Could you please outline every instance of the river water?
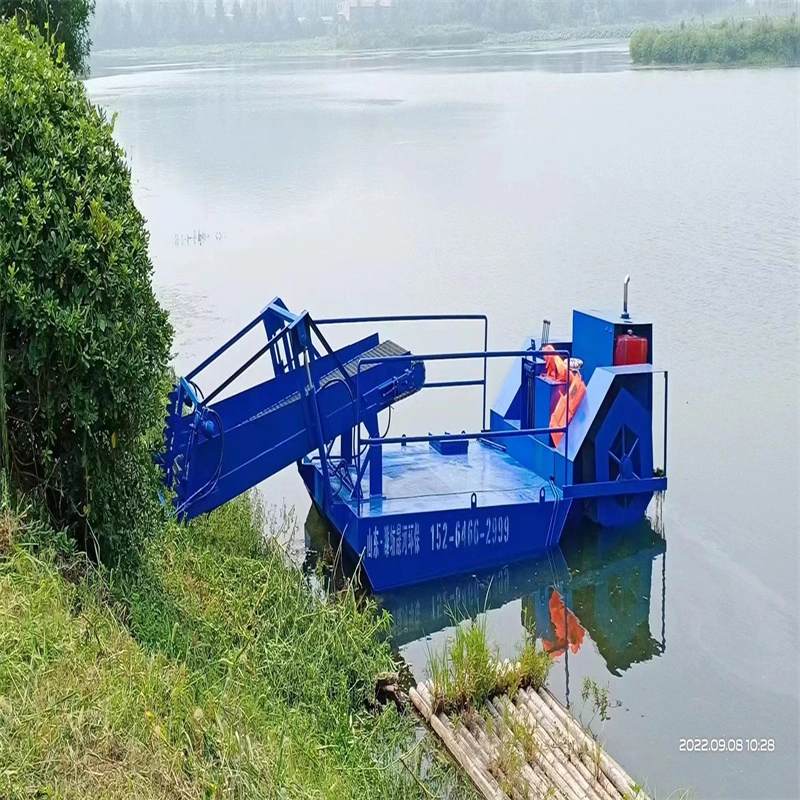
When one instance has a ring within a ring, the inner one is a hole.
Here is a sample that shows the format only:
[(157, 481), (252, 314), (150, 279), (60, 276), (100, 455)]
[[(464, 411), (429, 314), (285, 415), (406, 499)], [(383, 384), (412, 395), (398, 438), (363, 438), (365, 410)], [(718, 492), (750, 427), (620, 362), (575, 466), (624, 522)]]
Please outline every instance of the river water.
[[(572, 306), (615, 307), (621, 302), (621, 279), (631, 273), (631, 309), (654, 318), (656, 362), (670, 371), (669, 488), (657, 526), (601, 538), (591, 532), (572, 537), (549, 559), (385, 598), (396, 620), (395, 645), (417, 676), (448, 630), (448, 607), (487, 608), (490, 636), (507, 656), (532, 621), (555, 657), (550, 686), (579, 713), (585, 676), (610, 689), (610, 720), (594, 722), (612, 754), (662, 798), (683, 787), (695, 798), (797, 798), (798, 784), (798, 537), (800, 185), (799, 70), (634, 71), (621, 46), (585, 46), (540, 53), (421, 53), (241, 64), (116, 64), (108, 58), (87, 85), (92, 99), (119, 115), (116, 132), (131, 161), (136, 200), (148, 221), (157, 290), (176, 327), (175, 366), (181, 372), (194, 365), (276, 296), (317, 316), (474, 311), (490, 315), (489, 347), (515, 348), (548, 317), (557, 331), (569, 329)], [(398, 407), (393, 433), (474, 427), (480, 418), (480, 397), (467, 390), (427, 393)], [(476, 348), (482, 344), (478, 329), (431, 327), (386, 331), (410, 349)], [(309, 502), (293, 468), (264, 485), (268, 499), (296, 506), (302, 535)], [(684, 752), (681, 739), (756, 739), (760, 752)], [(503, 375), (490, 371), (490, 397)]]

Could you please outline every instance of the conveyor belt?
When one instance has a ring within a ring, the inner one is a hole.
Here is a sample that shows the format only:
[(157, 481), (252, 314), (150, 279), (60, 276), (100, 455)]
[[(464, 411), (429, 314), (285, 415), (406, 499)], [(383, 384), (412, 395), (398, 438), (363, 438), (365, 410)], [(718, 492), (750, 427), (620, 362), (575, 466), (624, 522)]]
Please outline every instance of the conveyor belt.
[[(306, 312), (295, 316), (277, 297), (254, 319), (170, 391), (164, 435), (166, 451), (157, 458), (167, 484), (175, 493), (175, 506), (181, 519), (190, 519), (215, 508), (313, 452), (321, 452), (340, 436), (348, 436), (362, 421), (371, 427), (375, 417), (398, 400), (419, 391), (425, 384), (425, 364), (392, 340), (381, 341), (376, 332), (333, 351), (320, 334), (318, 346), (313, 344), (314, 325)], [(191, 381), (253, 328), (263, 326), (268, 342), (225, 381), (208, 399), (197, 399)], [(273, 377), (214, 400), (251, 365), (268, 351), (274, 366)]]
[[(358, 364), (362, 359), (375, 358), (384, 358), (396, 356), (409, 355), (410, 351), (390, 340), (385, 340), (374, 347), (360, 354), (355, 358), (343, 364), (348, 376), (354, 379), (358, 370)], [(261, 417), (283, 407), (300, 400), (300, 394), (295, 392), (254, 416), (253, 419)], [(341, 371), (337, 368), (322, 377), (319, 382), (321, 390), (326, 384), (342, 379)], [(366, 364), (361, 367), (361, 375), (376, 366), (376, 364)], [(396, 399), (400, 399), (408, 395), (402, 395)]]
[[(390, 340), (385, 340), (373, 348), (361, 354), (343, 365), (350, 377), (355, 377), (358, 368), (358, 364), (362, 359), (375, 358), (385, 358), (410, 354), (411, 352)], [(320, 382), (321, 387), (331, 380), (342, 375), (339, 370), (335, 369), (323, 377)], [(373, 364), (367, 364), (362, 367), (361, 372), (363, 373), (377, 365)]]

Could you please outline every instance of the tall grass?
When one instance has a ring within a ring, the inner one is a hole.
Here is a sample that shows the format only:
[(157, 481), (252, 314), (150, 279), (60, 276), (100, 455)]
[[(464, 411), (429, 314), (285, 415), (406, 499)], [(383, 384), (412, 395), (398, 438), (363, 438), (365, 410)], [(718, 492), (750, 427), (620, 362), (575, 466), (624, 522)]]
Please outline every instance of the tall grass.
[[(388, 798), (472, 794), (434, 759), (422, 770), (413, 723), (390, 707), (381, 715), (372, 710), (375, 674), (395, 666), (383, 636), (389, 623), (373, 606), (359, 607), (351, 591), (331, 599), (312, 592), (301, 572), (287, 562), (281, 548), (263, 537), (264, 511), (248, 498), (243, 498), (186, 527), (169, 523), (151, 539), (137, 575), (114, 575), (87, 567), (65, 571), (51, 550), (13, 545), (0, 560), (0, 797), (127, 798)], [(25, 522), (7, 508), (5, 541), (24, 539)]]
[(635, 30), (630, 41), (630, 52), (634, 63), (648, 65), (756, 64), (793, 65), (800, 63), (800, 26), (796, 16), (785, 18), (760, 17), (752, 20), (725, 20), (712, 24), (681, 24), (676, 27), (648, 27)]
[(501, 662), (498, 648), (489, 644), (486, 625), (487, 615), (483, 614), (456, 625), (453, 636), (446, 638), (441, 651), (431, 651), (428, 661), (428, 668), (436, 710), (448, 712), (478, 709), (492, 696), (506, 692), (513, 696), (520, 687), (532, 686), (537, 689), (545, 685), (552, 662), (548, 654), (537, 648), (535, 635), (528, 632), (518, 646), (517, 659), (512, 662)]

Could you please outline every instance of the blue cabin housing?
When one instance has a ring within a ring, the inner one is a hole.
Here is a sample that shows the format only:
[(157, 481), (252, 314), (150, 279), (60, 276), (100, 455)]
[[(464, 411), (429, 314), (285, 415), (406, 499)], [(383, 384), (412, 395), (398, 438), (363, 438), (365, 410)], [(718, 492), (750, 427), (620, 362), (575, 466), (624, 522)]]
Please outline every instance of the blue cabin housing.
[[(528, 337), (518, 350), (489, 351), (487, 317), (480, 315), (391, 316), (313, 320), (308, 313), (294, 314), (277, 297), (247, 326), (178, 383), (169, 398), (164, 453), (157, 456), (179, 517), (190, 518), (209, 511), (295, 461), (311, 498), (333, 530), (360, 562), (373, 589), (379, 591), (492, 567), (541, 553), (556, 546), (566, 525), (585, 517), (605, 528), (628, 525), (642, 518), (654, 493), (666, 490), (666, 375), (665, 371), (663, 465), (654, 468), (652, 322), (622, 314), (574, 310), (571, 337), (543, 344), (542, 338)], [(473, 432), (391, 436), (378, 433), (378, 414), (404, 398), (426, 389), (483, 385), (483, 424)], [(432, 320), (482, 323), (484, 330), (483, 351), (415, 354), (374, 334), (334, 351), (322, 332), (331, 325)], [(251, 330), (262, 328), (267, 340), (256, 354), (204, 398), (197, 389), (197, 376)], [(483, 380), (427, 381), (425, 367), (434, 361), (483, 361)], [(217, 400), (242, 373), (268, 352), (274, 378)], [(495, 357), (510, 361), (510, 368), (491, 408), (486, 405), (486, 363)], [(563, 424), (553, 425), (554, 412), (576, 374), (586, 386), (577, 408), (570, 409), (568, 399)], [(570, 366), (567, 379), (548, 374), (547, 364), (556, 356)], [(620, 353), (629, 342), (637, 345), (640, 363), (620, 363)]]

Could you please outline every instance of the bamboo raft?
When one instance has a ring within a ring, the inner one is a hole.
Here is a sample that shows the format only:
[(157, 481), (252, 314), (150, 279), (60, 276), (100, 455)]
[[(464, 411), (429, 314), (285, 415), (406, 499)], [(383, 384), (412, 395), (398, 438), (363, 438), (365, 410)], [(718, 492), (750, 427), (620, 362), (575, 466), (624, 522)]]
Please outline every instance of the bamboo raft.
[(408, 692), (414, 706), (486, 800), (532, 800), (537, 797), (555, 800), (650, 800), (644, 792), (617, 762), (603, 751), (601, 747), (547, 689), (519, 689), (513, 699), (506, 695), (496, 697), (486, 703), (485, 715), (473, 710), (451, 718), (442, 712), (435, 713), (430, 684), (420, 683)]

